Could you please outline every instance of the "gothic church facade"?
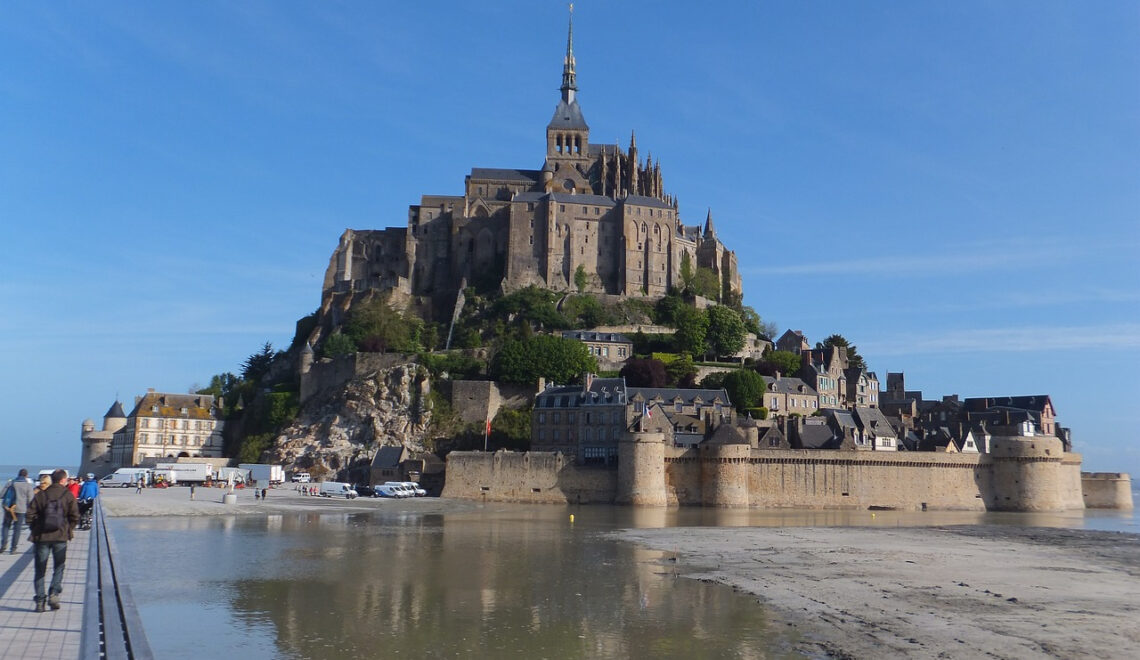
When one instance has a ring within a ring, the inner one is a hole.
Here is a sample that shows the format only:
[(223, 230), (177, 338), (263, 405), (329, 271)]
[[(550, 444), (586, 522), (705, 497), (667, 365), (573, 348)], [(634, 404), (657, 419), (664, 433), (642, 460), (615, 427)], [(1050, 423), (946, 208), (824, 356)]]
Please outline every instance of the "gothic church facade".
[(594, 144), (578, 101), (571, 21), (562, 76), (561, 97), (546, 131), (544, 164), (540, 170), (473, 168), (466, 178), (463, 196), (424, 195), (419, 204), (410, 207), (406, 227), (345, 231), (329, 263), (323, 284), (322, 315), (347, 308), (354, 296), (368, 292), (391, 292), (391, 301), (402, 308), (411, 305), (435, 317), (450, 313), (462, 283), (500, 285), (506, 292), (531, 285), (558, 291), (577, 290), (582, 273), (585, 277), (585, 291), (598, 294), (659, 298), (681, 283), (682, 261), (714, 271), (724, 292), (740, 295), (742, 288), (735, 255), (717, 237), (710, 212), (703, 226), (682, 224), (676, 199), (665, 191), (660, 165), (649, 157), (643, 161), (633, 135), (627, 150), (616, 144)]

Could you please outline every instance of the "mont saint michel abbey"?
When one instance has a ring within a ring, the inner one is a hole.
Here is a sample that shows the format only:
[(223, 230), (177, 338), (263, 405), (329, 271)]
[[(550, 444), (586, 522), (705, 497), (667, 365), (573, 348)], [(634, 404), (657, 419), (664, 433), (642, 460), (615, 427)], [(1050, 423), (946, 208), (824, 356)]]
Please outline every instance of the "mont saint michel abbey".
[(571, 21), (562, 75), (561, 97), (545, 132), (545, 157), (541, 169), (473, 168), (466, 177), (463, 196), (427, 195), (409, 209), (406, 227), (345, 231), (331, 259), (323, 284), (322, 315), (349, 305), (354, 293), (390, 292), (392, 304), (449, 315), (462, 282), (500, 285), (506, 292), (533, 285), (558, 291), (577, 290), (581, 271), (586, 277), (585, 291), (602, 295), (661, 297), (680, 282), (681, 265), (686, 254), (692, 267), (710, 268), (718, 277), (723, 289), (740, 295), (742, 288), (735, 255), (717, 237), (710, 211), (702, 227), (682, 224), (676, 199), (666, 192), (659, 162), (643, 161), (633, 134), (627, 150), (616, 144), (592, 144), (590, 130), (579, 102)]

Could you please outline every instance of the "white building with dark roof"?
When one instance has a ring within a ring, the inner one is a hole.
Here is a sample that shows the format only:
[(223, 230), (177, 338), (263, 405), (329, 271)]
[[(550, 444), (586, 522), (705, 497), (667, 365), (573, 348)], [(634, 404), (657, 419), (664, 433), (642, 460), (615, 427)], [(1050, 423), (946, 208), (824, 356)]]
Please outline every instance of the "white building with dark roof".
[(160, 393), (149, 388), (146, 394), (136, 398), (135, 405), (122, 427), (115, 431), (111, 447), (111, 462), (115, 468), (135, 466), (148, 459), (190, 457), (222, 458), (224, 422), (221, 418), (220, 405), (212, 395)]

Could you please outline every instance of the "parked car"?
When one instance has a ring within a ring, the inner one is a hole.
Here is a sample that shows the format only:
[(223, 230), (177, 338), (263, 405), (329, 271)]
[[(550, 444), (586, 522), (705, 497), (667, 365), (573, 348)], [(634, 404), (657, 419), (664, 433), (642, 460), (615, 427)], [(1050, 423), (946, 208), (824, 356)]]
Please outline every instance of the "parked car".
[(375, 493), (375, 489), (371, 486), (366, 484), (358, 484), (353, 487), (359, 497), (379, 497)]
[(292, 475), (292, 483), (311, 483), (311, 477), (309, 473), (305, 472), (294, 472)]

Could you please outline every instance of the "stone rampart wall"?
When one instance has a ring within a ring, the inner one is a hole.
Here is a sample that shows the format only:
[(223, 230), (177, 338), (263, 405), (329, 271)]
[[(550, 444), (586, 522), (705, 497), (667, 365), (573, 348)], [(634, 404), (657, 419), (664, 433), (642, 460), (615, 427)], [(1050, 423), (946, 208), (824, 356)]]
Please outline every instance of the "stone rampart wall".
[[(726, 461), (719, 469), (731, 487), (742, 471), (747, 481), (748, 506), (755, 508), (881, 508), (916, 510), (923, 508), (949, 510), (984, 510), (983, 491), (990, 474), (989, 466), (983, 463), (979, 455), (947, 455), (931, 453), (876, 453), (806, 450), (751, 450), (745, 466)], [(667, 458), (671, 504), (722, 506), (704, 485), (717, 469), (709, 466), (710, 461), (691, 450)]]
[[(737, 452), (662, 447), (664, 468), (664, 499), (652, 497), (638, 489), (618, 487), (619, 471), (576, 466), (572, 458), (558, 453), (458, 452), (449, 455), (445, 496), (496, 501), (560, 503), (609, 503), (636, 500), (641, 503), (686, 506), (825, 509), (830, 508), (922, 510), (1077, 510), (1088, 507), (1132, 508), (1129, 475), (1080, 476), (1080, 455), (1069, 454), (1062, 459), (1013, 458), (996, 461), (982, 454), (894, 453), (800, 450), (756, 450)], [(648, 453), (626, 453), (622, 457), (625, 462), (653, 459)]]
[(572, 457), (550, 452), (533, 452), (521, 453), (501, 451), (493, 453), (473, 452), (451, 452), (447, 459), (447, 476), (442, 496), (466, 499), (484, 499), (488, 501), (542, 503), (613, 503), (617, 487), (617, 470), (601, 468), (595, 469), (576, 466)]
[(1126, 473), (1082, 473), (1080, 476), (1082, 485), (1084, 504), (1086, 508), (1132, 510), (1134, 506), (1130, 475)]

